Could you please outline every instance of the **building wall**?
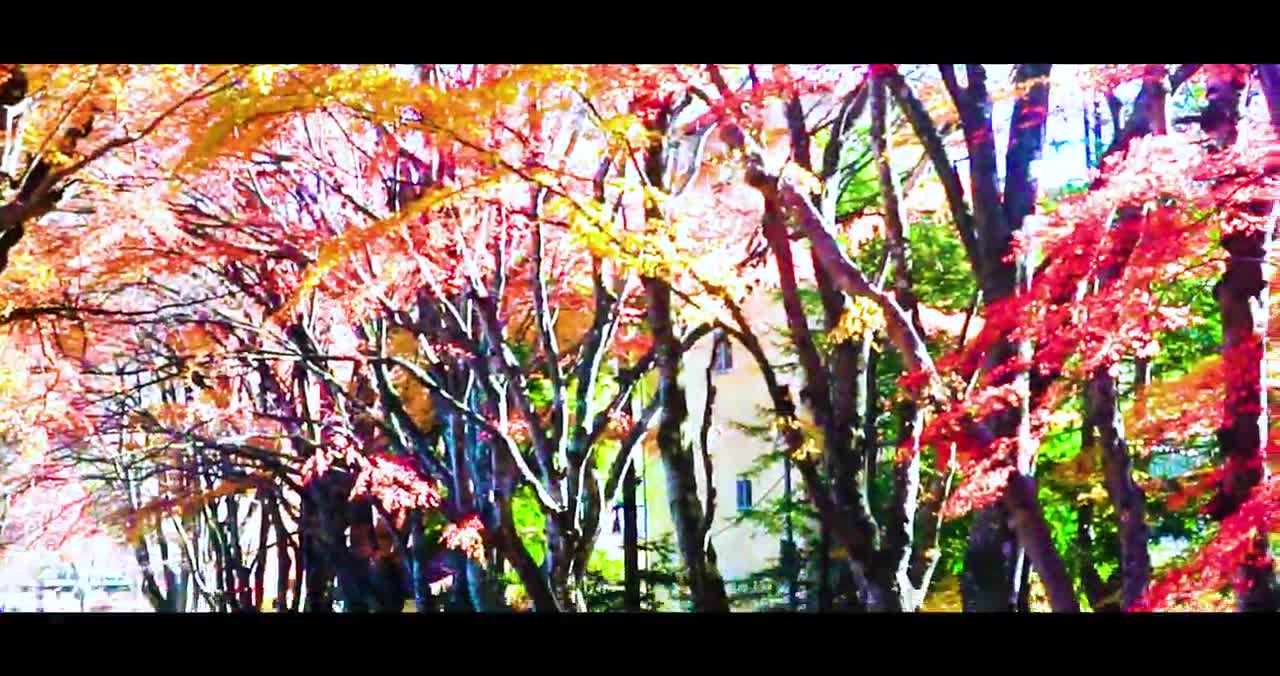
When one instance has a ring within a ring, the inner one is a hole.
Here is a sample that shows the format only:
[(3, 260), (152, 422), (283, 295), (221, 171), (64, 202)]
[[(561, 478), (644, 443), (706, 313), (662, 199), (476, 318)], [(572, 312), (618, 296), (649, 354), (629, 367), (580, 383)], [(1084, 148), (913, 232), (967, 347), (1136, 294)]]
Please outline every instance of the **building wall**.
[[(772, 404), (755, 360), (741, 345), (732, 342), (732, 368), (726, 372), (712, 374), (712, 383), (716, 391), (708, 443), (714, 467), (713, 479), (717, 500), (712, 542), (717, 551), (720, 570), (726, 581), (737, 580), (769, 566), (780, 554), (780, 538), (750, 525), (733, 525), (737, 515), (737, 481), (759, 458), (773, 450), (773, 440), (754, 436), (738, 428), (734, 424), (760, 425), (769, 421)], [(714, 339), (709, 336), (698, 343), (686, 356), (682, 376), (690, 411), (688, 438), (696, 440), (702, 424), (707, 396), (706, 371), (712, 357)], [(786, 325), (781, 306), (764, 292), (745, 305), (744, 312), (760, 327)], [(783, 467), (779, 463), (752, 480), (752, 501), (757, 505), (783, 494)], [(794, 358), (771, 347), (779, 340), (761, 328), (757, 329), (771, 361), (775, 364)], [(700, 472), (699, 485), (705, 501), (705, 483)], [(793, 490), (798, 477), (792, 474)], [(790, 379), (789, 374), (783, 374), (784, 383)]]
[[(6, 612), (106, 612), (151, 612), (151, 608), (137, 586), (138, 572), (136, 562), (128, 548), (105, 536), (72, 539), (59, 550), (41, 549), (9, 549), (0, 561), (0, 606)], [(39, 590), (41, 576), (48, 577), (51, 569), (74, 565), (77, 573), (89, 582), (107, 577), (126, 579), (131, 587), (126, 590), (106, 590), (87, 584), (82, 592), (53, 588)]]
[[(716, 392), (711, 429), (708, 436), (716, 497), (716, 513), (712, 529), (712, 543), (716, 550), (720, 572), (729, 583), (776, 564), (781, 548), (781, 536), (768, 534), (751, 524), (734, 525), (737, 515), (737, 480), (763, 455), (772, 451), (772, 441), (755, 437), (735, 427), (734, 423), (759, 425), (767, 421), (772, 407), (759, 368), (749, 353), (736, 342), (732, 342), (732, 369), (711, 375)], [(685, 355), (681, 379), (687, 398), (690, 413), (684, 436), (694, 444), (700, 493), (705, 505), (706, 492), (698, 437), (707, 396), (706, 371), (712, 357), (714, 338), (708, 334)], [(646, 539), (646, 518), (649, 539), (673, 534), (673, 523), (667, 498), (666, 479), (651, 431), (641, 468), (643, 502), (649, 512), (640, 514), (641, 540)], [(794, 360), (794, 356), (775, 347), (781, 341), (762, 327), (786, 325), (781, 306), (768, 292), (761, 292), (744, 303), (744, 312), (752, 318), (771, 362), (776, 365)], [(755, 506), (783, 495), (783, 470), (780, 462), (752, 480), (752, 499)], [(612, 532), (613, 515), (607, 516), (599, 545), (614, 557), (621, 557), (621, 535)], [(793, 472), (792, 483), (797, 499), (802, 499), (798, 474)], [(779, 375), (784, 383), (794, 383), (796, 377), (786, 372)]]

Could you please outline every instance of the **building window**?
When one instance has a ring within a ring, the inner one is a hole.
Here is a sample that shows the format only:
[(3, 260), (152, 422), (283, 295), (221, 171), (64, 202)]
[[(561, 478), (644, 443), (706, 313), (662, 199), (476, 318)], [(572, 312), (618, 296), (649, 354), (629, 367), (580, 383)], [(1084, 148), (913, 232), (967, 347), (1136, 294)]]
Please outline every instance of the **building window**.
[[(613, 535), (623, 535), (625, 510), (622, 502), (614, 505), (613, 510), (613, 521), (611, 531)], [(646, 513), (647, 507), (643, 504), (637, 504), (636, 508), (637, 528), (641, 539), (647, 538), (646, 521)]]
[(750, 479), (739, 479), (737, 482), (737, 508), (740, 513), (749, 511), (752, 507), (752, 485)]
[(713, 335), (712, 366), (713, 372), (722, 373), (732, 370), (733, 366), (732, 349), (731, 343), (727, 334), (720, 330), (716, 330)]

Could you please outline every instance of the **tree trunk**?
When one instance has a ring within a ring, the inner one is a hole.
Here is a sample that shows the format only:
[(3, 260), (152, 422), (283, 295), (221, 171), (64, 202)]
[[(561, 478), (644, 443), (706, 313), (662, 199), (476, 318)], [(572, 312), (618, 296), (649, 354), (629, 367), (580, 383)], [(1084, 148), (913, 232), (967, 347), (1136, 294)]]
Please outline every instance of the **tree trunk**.
[(1097, 431), (1103, 463), (1104, 483), (1118, 519), (1117, 525), (1120, 547), (1121, 603), (1127, 608), (1142, 597), (1150, 580), (1151, 566), (1148, 551), (1149, 532), (1145, 520), (1145, 494), (1132, 478), (1133, 468), (1124, 434), (1123, 422), (1119, 413), (1115, 380), (1103, 366), (1091, 376), (1087, 385), (1087, 423)]
[[(1265, 345), (1268, 314), (1268, 273), (1266, 265), (1270, 240), (1270, 226), (1257, 231), (1239, 231), (1222, 236), (1222, 244), (1228, 253), (1227, 269), (1215, 289), (1222, 315), (1224, 340), (1223, 351), (1226, 364), (1226, 399), (1224, 407), (1224, 425), (1218, 434), (1226, 468), (1220, 495), (1216, 498), (1214, 515), (1221, 519), (1232, 513), (1262, 480), (1267, 469), (1264, 454), (1267, 438), (1267, 418)], [(1249, 612), (1273, 612), (1277, 610), (1274, 566), (1265, 530), (1257, 536), (1249, 558), (1238, 569), (1236, 588), (1239, 610)]]
[(274, 528), (277, 562), (277, 577), (276, 600), (274, 605), (276, 612), (284, 612), (289, 609), (289, 580), (292, 567), (292, 563), (289, 552), (290, 544), (289, 533), (282, 517), (281, 511), (281, 497), (273, 495), (270, 517)]
[[(1022, 230), (1025, 217), (1034, 213), (1037, 188), (1032, 166), (1043, 150), (1048, 109), (1050, 64), (1020, 64), (1015, 71), (1015, 82), (1022, 86), (1012, 112), (1003, 194), (999, 187), (994, 132), (991, 117), (992, 100), (986, 87), (986, 72), (980, 64), (966, 64), (967, 84), (960, 87), (952, 65), (942, 64), (939, 70), (959, 112), (969, 155), (976, 265), (983, 302), (989, 305), (1015, 294), (1028, 277), (1026, 255), (1015, 260), (1008, 257), (1015, 233)], [(1027, 373), (1019, 373), (993, 385), (1015, 382), (1020, 392), (1020, 406), (991, 417), (987, 423), (997, 437), (1017, 436), (1017, 457), (1011, 459), (1015, 467), (1002, 501), (974, 515), (962, 587), (966, 609), (1016, 611), (1018, 582), (1022, 574), (1020, 561), (1026, 556), (1038, 572), (1056, 611), (1078, 611), (1071, 580), (1052, 542), (1036, 494), (1035, 482), (1031, 479), (1028, 416), (1030, 401), (1030, 385)], [(1029, 357), (1030, 345), (1001, 340), (986, 357), (986, 369), (1020, 355)]]
[(416, 510), (410, 515), (409, 524), (409, 543), (411, 559), (411, 579), (412, 591), (416, 613), (427, 613), (435, 611), (435, 600), (430, 588), (430, 581), (428, 577), (429, 557), (429, 551), (423, 525), (423, 515)]
[(624, 475), (622, 490), (622, 517), (624, 568), (624, 610), (628, 612), (641, 612), (641, 595), (639, 557), (639, 542), (637, 493), (638, 481), (634, 462), (630, 462)]
[[(984, 304), (999, 302), (1017, 292), (1020, 262), (1007, 259), (1014, 233), (1021, 230), (1024, 218), (1035, 210), (1036, 184), (1030, 165), (1042, 152), (1047, 114), (1050, 64), (1021, 64), (1016, 69), (1016, 82), (1032, 85), (1019, 95), (1013, 110), (1003, 197), (1000, 190), (990, 96), (987, 90), (985, 69), (975, 63), (966, 66), (968, 84), (961, 88), (950, 65), (939, 66), (946, 85), (959, 111), (969, 157), (977, 274)], [(1038, 556), (1048, 556), (1044, 542), (1021, 542), (1017, 536), (1037, 534), (1045, 529), (1035, 526), (1042, 519), (1034, 492), (1026, 493), (1024, 459), (1026, 448), (1018, 444), (1017, 471), (1002, 503), (991, 506), (974, 515), (962, 584), (965, 610), (1008, 611), (1016, 610), (1016, 581), (1019, 575), (1020, 547), (1035, 548)], [(1022, 442), (1025, 410), (1012, 409), (995, 416), (989, 423), (996, 436), (1018, 435)], [(1003, 340), (994, 346), (985, 363), (988, 369), (1015, 356), (1026, 346)], [(1013, 376), (1022, 385), (1028, 385), (1025, 375)], [(1061, 568), (1061, 560), (1045, 562), (1053, 568)], [(1025, 387), (1021, 409), (1028, 407)]]
[(573, 554), (575, 550), (576, 538), (571, 525), (565, 524), (565, 513), (550, 513), (545, 518), (546, 554), (543, 567), (562, 610), (566, 612), (576, 612), (578, 605), (578, 601), (572, 573)]
[[(679, 381), (683, 358), (683, 348), (675, 333), (671, 286), (662, 279), (646, 276), (641, 278), (648, 305), (647, 318), (653, 337), (662, 409), (657, 434), (657, 440), (667, 480), (667, 492), (675, 528), (676, 541), (688, 575), (695, 612), (728, 612), (729, 606), (723, 580), (716, 565), (714, 548), (705, 537), (703, 506), (698, 493), (695, 456), (692, 444), (685, 438), (683, 428), (688, 419), (688, 406), (685, 392)], [(668, 102), (655, 114), (649, 126), (655, 137), (645, 156), (644, 171), (650, 185), (663, 190), (668, 161), (665, 154), (666, 135), (670, 122), (671, 108)], [(655, 202), (647, 201), (645, 213), (650, 222), (661, 222), (664, 216)]]
[(302, 512), (300, 522), (301, 537), (303, 545), (299, 555), (305, 578), (306, 595), (303, 606), (303, 612), (329, 613), (334, 611), (331, 590), (336, 575), (327, 549), (337, 541), (328, 523), (333, 518), (324, 514), (327, 501), (320, 495), (320, 484), (325, 477), (316, 477), (303, 491)]
[[(922, 599), (909, 577), (915, 532), (915, 516), (918, 504), (921, 462), (921, 437), (924, 426), (924, 408), (905, 398), (898, 406), (899, 422), (898, 447), (908, 454), (908, 458), (894, 457), (893, 492), (884, 522), (885, 536), (877, 567), (881, 583), (897, 597), (895, 603), (899, 610), (914, 611)], [(898, 179), (889, 162), (890, 147), (886, 128), (887, 104), (887, 88), (883, 76), (875, 76), (870, 95), (872, 116), (871, 139), (885, 215), (885, 223), (889, 252), (894, 265), (894, 298), (910, 317), (914, 331), (924, 340), (926, 335), (919, 316), (919, 309), (912, 279), (906, 219), (899, 197), (901, 191)], [(869, 382), (875, 383), (874, 374), (869, 373)]]
[[(1120, 542), (1120, 602), (1125, 609), (1142, 597), (1149, 584), (1151, 569), (1148, 547), (1149, 530), (1145, 522), (1145, 494), (1133, 479), (1133, 468), (1119, 410), (1117, 382), (1108, 365), (1101, 365), (1091, 374), (1086, 386), (1085, 425), (1096, 432), (1101, 452), (1105, 486), (1116, 513), (1118, 535)], [(1145, 70), (1143, 87), (1135, 102), (1133, 118), (1125, 125), (1126, 134), (1114, 140), (1109, 152), (1121, 151), (1134, 138), (1145, 134), (1160, 135), (1166, 133), (1164, 78), (1168, 69), (1162, 64), (1152, 64)], [(1141, 227), (1141, 208), (1125, 206), (1118, 210), (1120, 221), (1113, 232), (1114, 245), (1109, 263), (1099, 272), (1098, 281), (1103, 288), (1120, 277), (1136, 245), (1137, 229)], [(1141, 363), (1137, 370), (1139, 383), (1149, 376)]]
[(674, 332), (672, 322), (670, 285), (661, 280), (647, 277), (642, 280), (648, 299), (648, 314), (657, 354), (656, 362), (659, 376), (659, 392), (663, 405), (657, 435), (659, 448), (667, 478), (667, 492), (675, 528), (676, 541), (688, 575), (695, 612), (728, 612), (729, 606), (723, 580), (714, 562), (714, 548), (703, 539), (703, 510), (697, 487), (695, 458), (692, 446), (684, 437), (682, 428), (688, 419), (687, 399), (679, 380), (682, 357), (681, 345)]
[[(1223, 330), (1222, 351), (1226, 374), (1223, 424), (1218, 433), (1225, 466), (1220, 490), (1209, 507), (1210, 514), (1220, 520), (1232, 514), (1266, 476), (1265, 454), (1268, 429), (1266, 341), (1268, 317), (1269, 257), (1275, 212), (1261, 227), (1242, 223), (1222, 235), (1221, 244), (1227, 253), (1226, 271), (1214, 290), (1222, 316)], [(1240, 98), (1248, 72), (1234, 64), (1215, 64), (1210, 67), (1206, 107), (1200, 112), (1201, 126), (1219, 150), (1236, 142)], [(1238, 607), (1241, 612), (1275, 612), (1280, 604), (1275, 587), (1275, 572), (1266, 531), (1258, 534), (1245, 561), (1238, 567), (1235, 583)], [(1260, 68), (1264, 93), (1270, 105), (1276, 100), (1274, 72), (1264, 65)], [(1273, 130), (1280, 134), (1275, 107), (1271, 107)]]
[(339, 576), (341, 590), (344, 602), (344, 611), (350, 613), (366, 613), (375, 611), (375, 603), (369, 591), (371, 587), (370, 564), (376, 552), (373, 519), (373, 507), (368, 499), (352, 500), (347, 505), (350, 546), (346, 548), (352, 565), (342, 566), (344, 574)]
[(270, 533), (270, 504), (274, 500), (271, 490), (267, 488), (266, 495), (259, 494), (257, 503), (260, 508), (258, 512), (259, 522), (258, 534), (252, 569), (253, 584), (251, 601), (254, 612), (262, 610), (266, 595), (266, 564), (268, 552), (267, 544)]
[(486, 522), (486, 529), (496, 533), (500, 551), (515, 570), (525, 588), (535, 611), (552, 613), (560, 612), (561, 608), (549, 580), (523, 543), (516, 529), (514, 518), (513, 500), (517, 479), (517, 471), (511, 458), (507, 452), (495, 449), (494, 455), (495, 497), (497, 508), (493, 522)]
[(135, 558), (141, 571), (142, 581), (142, 592), (157, 613), (171, 613), (175, 611), (174, 605), (171, 601), (171, 595), (164, 593), (170, 590), (162, 590), (157, 581), (150, 562), (150, 553), (145, 538), (140, 535), (134, 545)]
[(1003, 504), (998, 503), (973, 514), (961, 580), (963, 612), (1010, 612), (1011, 581), (1013, 574), (1013, 542), (1012, 533), (1008, 526), (1008, 515)]

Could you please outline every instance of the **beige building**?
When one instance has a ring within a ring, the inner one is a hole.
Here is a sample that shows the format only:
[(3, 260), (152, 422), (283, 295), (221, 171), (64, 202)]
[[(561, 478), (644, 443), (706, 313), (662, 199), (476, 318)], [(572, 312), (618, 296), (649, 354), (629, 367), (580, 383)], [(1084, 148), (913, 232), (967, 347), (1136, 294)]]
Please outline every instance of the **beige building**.
[[(699, 457), (697, 479), (705, 505), (706, 491), (697, 441), (707, 398), (706, 369), (713, 358), (720, 360), (711, 378), (716, 391), (708, 443), (714, 466), (713, 479), (716, 491), (716, 514), (711, 532), (720, 571), (732, 595), (737, 584), (752, 574), (779, 564), (784, 535), (767, 533), (754, 523), (736, 524), (741, 502), (757, 507), (784, 496), (784, 472), (781, 460), (740, 488), (740, 475), (750, 469), (763, 456), (774, 450), (770, 439), (749, 434), (736, 425), (760, 426), (769, 422), (772, 407), (759, 366), (747, 350), (733, 341), (728, 341), (728, 356), (717, 355), (716, 337), (708, 335), (685, 354), (681, 379), (688, 399), (689, 416), (685, 432)], [(755, 292), (742, 306), (780, 379), (797, 401), (802, 379), (794, 352), (779, 331), (787, 322), (778, 293), (767, 289)], [(673, 533), (673, 522), (666, 496), (665, 476), (655, 448), (649, 448), (641, 465), (643, 480), (640, 520), (640, 540), (657, 538)], [(964, 313), (949, 313), (921, 306), (921, 320), (929, 335), (958, 336), (964, 323)], [(612, 518), (606, 520), (600, 543), (614, 557), (621, 558), (622, 534), (611, 532)], [(807, 251), (795, 246), (797, 273), (801, 285), (812, 284), (812, 271), (805, 264), (811, 259)], [(791, 479), (793, 500), (807, 501), (800, 474), (793, 469)], [(973, 318), (968, 332), (972, 335), (981, 328), (981, 318)], [(799, 412), (802, 422), (810, 420), (806, 409)]]
[[(714, 334), (705, 337), (685, 354), (681, 379), (687, 396), (689, 412), (685, 433), (698, 457), (698, 484), (705, 505), (706, 489), (698, 440), (707, 397), (707, 368), (715, 358), (712, 380), (716, 393), (708, 439), (716, 497), (716, 512), (711, 532), (720, 571), (733, 594), (734, 583), (778, 563), (783, 538), (751, 524), (736, 524), (742, 507), (759, 506), (784, 494), (784, 474), (781, 462), (747, 481), (740, 476), (771, 450), (771, 441), (754, 436), (736, 425), (762, 425), (772, 407), (759, 368), (752, 356), (733, 340), (718, 340)], [(662, 463), (650, 438), (637, 470), (642, 480), (638, 520), (641, 541), (654, 540), (674, 533)], [(760, 292), (743, 304), (744, 313), (757, 320), (756, 329), (772, 363), (776, 366), (794, 359), (790, 353), (778, 349), (775, 343), (781, 343), (764, 327), (786, 325), (781, 306), (768, 292)], [(611, 558), (621, 558), (622, 535), (613, 528), (618, 515), (605, 515), (599, 546)], [(804, 500), (798, 473), (792, 472), (793, 496), (798, 500)], [(779, 373), (780, 378), (797, 390), (795, 374)], [(652, 565), (641, 555), (641, 568)]]

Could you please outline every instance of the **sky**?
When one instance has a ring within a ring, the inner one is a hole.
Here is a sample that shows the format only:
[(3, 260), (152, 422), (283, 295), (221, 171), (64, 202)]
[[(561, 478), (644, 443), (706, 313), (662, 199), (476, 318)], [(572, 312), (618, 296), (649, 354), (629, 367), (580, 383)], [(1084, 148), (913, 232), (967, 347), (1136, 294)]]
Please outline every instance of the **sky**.
[[(1086, 180), (1089, 173), (1086, 161), (1083, 114), (1085, 106), (1090, 104), (1081, 90), (1072, 86), (1081, 67), (1070, 64), (1055, 64), (1050, 92), (1051, 114), (1047, 124), (1046, 139), (1041, 159), (1033, 169), (1042, 190), (1055, 190), (1071, 182)], [(1007, 99), (994, 103), (992, 113), (995, 137), (1002, 141), (1007, 139), (1014, 101)], [(1012, 65), (993, 65), (988, 67), (988, 78), (991, 83), (1008, 82), (1011, 77)], [(1006, 143), (997, 142), (999, 168), (1003, 177)], [(1130, 99), (1134, 93), (1122, 88), (1118, 93), (1124, 101)], [(1104, 121), (1109, 119), (1104, 107)]]

